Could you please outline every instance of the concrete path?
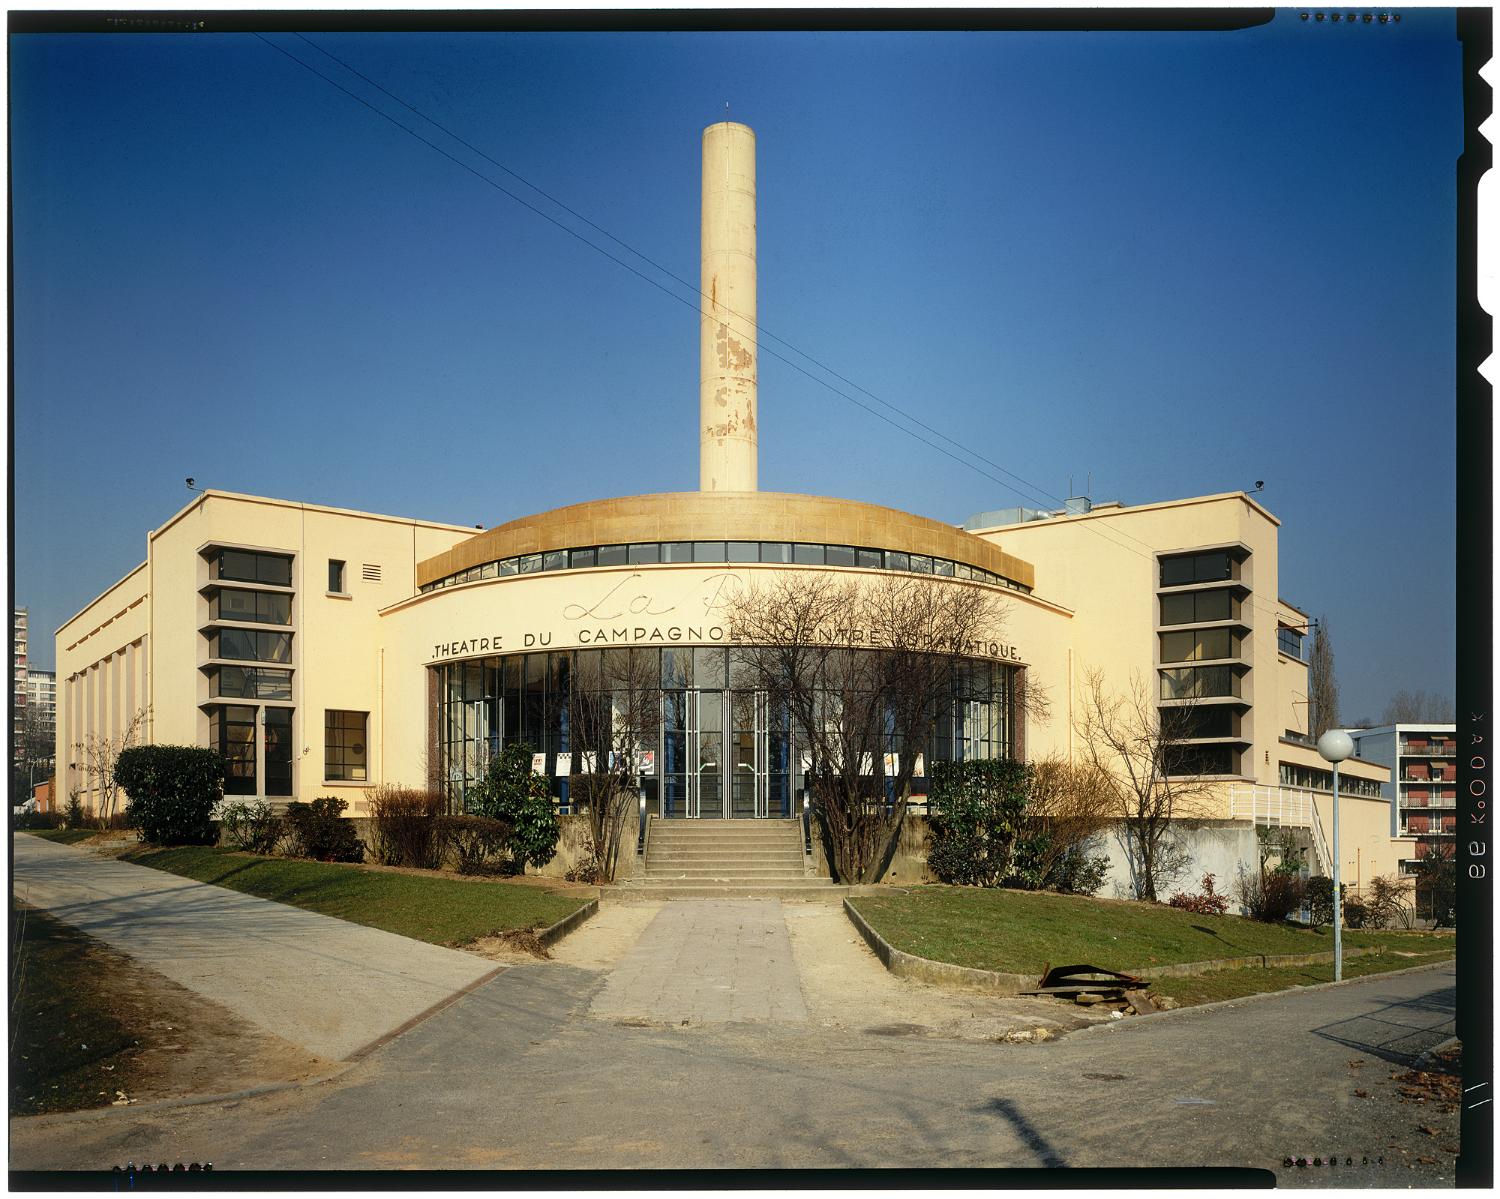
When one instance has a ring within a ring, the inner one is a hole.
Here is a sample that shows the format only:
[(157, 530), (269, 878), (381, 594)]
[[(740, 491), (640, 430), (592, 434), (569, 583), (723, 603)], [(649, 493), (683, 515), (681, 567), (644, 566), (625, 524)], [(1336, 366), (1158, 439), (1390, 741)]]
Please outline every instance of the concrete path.
[(806, 1022), (807, 1014), (780, 900), (702, 900), (665, 904), (609, 976), (590, 1008), (593, 1015), (676, 1025), (751, 1021)]
[(22, 834), (12, 836), (15, 894), (275, 1035), (331, 1060), (344, 1059), (496, 969), (489, 960), (142, 867), (115, 861)]

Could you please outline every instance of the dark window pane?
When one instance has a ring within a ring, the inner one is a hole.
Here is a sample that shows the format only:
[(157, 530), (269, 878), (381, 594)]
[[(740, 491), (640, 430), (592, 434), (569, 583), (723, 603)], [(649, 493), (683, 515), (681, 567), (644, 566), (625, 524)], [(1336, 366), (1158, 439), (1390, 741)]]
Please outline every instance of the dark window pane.
[(597, 563), (600, 567), (626, 565), (628, 552), (626, 544), (600, 546), (597, 555)]
[(890, 551), (886, 553), (886, 568), (891, 570), (908, 571), (912, 570), (909, 554), (904, 552)]
[(692, 684), (692, 650), (685, 648), (667, 648), (662, 650), (662, 686), (666, 688), (684, 688)]
[(696, 648), (693, 652), (693, 685), (701, 689), (718, 689), (724, 686), (726, 674), (726, 650), (722, 648)]
[(1194, 642), (1192, 633), (1164, 633), (1160, 634), (1161, 661), (1166, 662), (1184, 661), (1192, 656)]
[(1160, 560), (1161, 580), (1160, 586), (1176, 586), (1194, 582), (1194, 558), (1190, 555), (1178, 557), (1164, 558)]
[(660, 543), (636, 543), (629, 546), (628, 559), (631, 564), (652, 564), (660, 562)]
[(952, 577), (954, 574), (954, 564), (949, 560), (938, 558), (934, 560), (934, 570), (936, 574), (943, 576)]
[(860, 549), (857, 552), (857, 565), (862, 568), (871, 569), (881, 569), (883, 565), (883, 557), (880, 550)]
[(567, 566), (568, 552), (563, 550), (545, 552), (543, 556), (542, 570), (549, 571), (565, 569)]
[(760, 561), (771, 563), (791, 563), (791, 544), (782, 542), (761, 542), (760, 547)]
[(541, 568), (541, 554), (530, 554), (519, 557), (519, 573), (523, 574), (540, 572)]
[(913, 554), (911, 557), (911, 570), (915, 572), (924, 573), (933, 573), (933, 560), (930, 556)]
[(685, 563), (693, 561), (693, 542), (668, 542), (662, 544), (662, 561), (672, 563)]
[(344, 578), (345, 562), (338, 560), (328, 560), (328, 591), (336, 593), (344, 593)]
[(729, 541), (726, 545), (726, 560), (732, 562), (759, 562), (759, 542)]
[(694, 543), (694, 562), (725, 562), (725, 541), (700, 541)]
[(592, 548), (578, 549), (570, 551), (570, 564), (571, 568), (592, 567), (596, 564), (596, 551)]
[(1233, 614), (1233, 598), (1230, 590), (1213, 590), (1194, 594), (1196, 620), (1200, 622), (1214, 620), (1230, 619)]
[(258, 593), (256, 607), (256, 620), (262, 623), (281, 624), (289, 624), (291, 599), (289, 595), (278, 593), (264, 593)]
[(512, 557), (499, 562), (498, 571), (499, 576), (504, 577), (515, 575), (519, 573), (519, 558)]
[(221, 551), (217, 559), (216, 578), (266, 583), (282, 586), (291, 586), (291, 559), (281, 556), (226, 549)]
[(820, 544), (812, 544), (798, 543), (793, 548), (793, 561), (798, 564), (823, 565), (825, 561), (825, 547)]
[(1233, 577), (1233, 564), (1229, 554), (1221, 550), (1211, 553), (1199, 555), (1194, 559), (1195, 573), (1195, 582), (1226, 580)]
[(826, 564), (832, 566), (855, 566), (855, 561), (854, 547), (842, 545), (827, 545), (826, 550)]

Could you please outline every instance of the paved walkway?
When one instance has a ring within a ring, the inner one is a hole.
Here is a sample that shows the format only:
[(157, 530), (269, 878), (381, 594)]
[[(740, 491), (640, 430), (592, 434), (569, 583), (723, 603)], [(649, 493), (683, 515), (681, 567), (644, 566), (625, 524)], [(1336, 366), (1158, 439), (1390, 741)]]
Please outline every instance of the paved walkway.
[(594, 1016), (635, 1019), (677, 1025), (749, 1021), (806, 1022), (807, 1014), (780, 900), (682, 900), (665, 904), (610, 975), (590, 1008)]
[(381, 931), (19, 834), (12, 837), (15, 894), (275, 1035), (331, 1060), (343, 1059), (496, 969), (492, 961)]

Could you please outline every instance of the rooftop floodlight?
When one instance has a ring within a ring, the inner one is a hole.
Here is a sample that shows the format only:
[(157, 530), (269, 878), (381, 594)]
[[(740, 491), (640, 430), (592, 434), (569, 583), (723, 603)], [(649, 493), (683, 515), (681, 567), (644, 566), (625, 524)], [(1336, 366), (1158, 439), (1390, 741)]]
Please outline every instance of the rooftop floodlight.
[(1318, 753), (1332, 765), (1333, 870), (1332, 874), (1335, 981), (1342, 981), (1342, 939), (1341, 935), (1342, 913), (1339, 850), (1339, 814), (1338, 799), (1339, 763), (1350, 757), (1354, 749), (1353, 739), (1343, 730), (1334, 729), (1324, 732), (1317, 744)]

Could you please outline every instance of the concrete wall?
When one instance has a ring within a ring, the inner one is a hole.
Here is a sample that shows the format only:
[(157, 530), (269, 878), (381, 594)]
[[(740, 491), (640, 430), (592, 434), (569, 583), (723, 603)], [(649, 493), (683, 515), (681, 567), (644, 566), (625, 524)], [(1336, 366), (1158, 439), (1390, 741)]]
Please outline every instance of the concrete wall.
[(1052, 717), (1035, 731), (1028, 755), (1078, 758), (1077, 719), (1088, 671), (1101, 671), (1109, 692), (1125, 692), (1137, 677), (1156, 695), (1158, 662), (1157, 627), (1158, 553), (1242, 544), (1252, 551), (1242, 568), (1242, 582), (1251, 589), (1241, 615), (1251, 627), (1240, 656), (1251, 668), (1241, 686), (1249, 706), (1241, 724), (1252, 745), (1243, 758), (1244, 781), (1274, 782), (1277, 771), (1276, 745), (1281, 734), (1281, 681), (1277, 671), (1278, 520), (1244, 493), (1228, 494), (1126, 508), (1100, 507), (1086, 514), (976, 530), (977, 534), (1035, 566), (1035, 594), (1069, 610), (1074, 616), (1057, 670), (1037, 671), (1037, 680), (1051, 687)]

